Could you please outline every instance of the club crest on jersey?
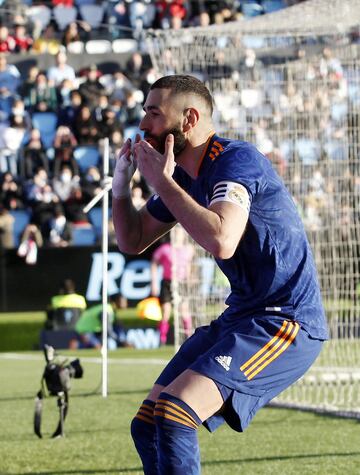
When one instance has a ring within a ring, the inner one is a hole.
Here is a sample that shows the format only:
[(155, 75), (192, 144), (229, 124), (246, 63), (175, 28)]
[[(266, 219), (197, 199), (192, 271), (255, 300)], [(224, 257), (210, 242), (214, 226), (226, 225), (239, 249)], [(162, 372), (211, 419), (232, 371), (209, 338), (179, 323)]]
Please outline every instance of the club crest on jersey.
[(229, 199), (235, 202), (236, 202), (242, 206), (246, 206), (246, 205), (248, 201), (248, 195), (244, 187), (240, 186), (236, 186), (228, 192)]
[(249, 194), (246, 188), (242, 185), (238, 183), (225, 181), (221, 181), (214, 186), (213, 197), (212, 195), (211, 204), (222, 201), (230, 202), (242, 208), (248, 213), (250, 209), (250, 199)]

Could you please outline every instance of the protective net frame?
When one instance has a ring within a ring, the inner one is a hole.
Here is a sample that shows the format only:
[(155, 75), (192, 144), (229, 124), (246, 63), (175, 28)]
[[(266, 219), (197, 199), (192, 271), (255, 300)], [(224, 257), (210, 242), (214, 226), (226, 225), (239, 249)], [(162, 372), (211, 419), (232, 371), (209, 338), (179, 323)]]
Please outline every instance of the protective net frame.
[[(199, 76), (213, 93), (215, 105), (214, 119), (217, 132), (221, 135), (253, 142), (271, 160), (292, 194), (302, 216), (315, 258), (330, 331), (330, 338), (317, 361), (305, 376), (275, 400), (274, 404), (283, 405), (360, 418), (360, 219), (360, 51), (359, 36), (360, 2), (356, 0), (343, 1), (309, 0), (292, 7), (254, 19), (201, 28), (149, 32), (145, 42), (155, 68), (160, 74), (187, 73)], [(229, 287), (210, 256), (192, 241), (194, 248), (190, 285), (184, 286), (174, 278), (175, 311), (175, 340), (177, 348), (184, 340), (185, 334), (182, 328), (179, 307), (185, 298), (188, 302), (195, 326), (206, 324), (221, 313)]]

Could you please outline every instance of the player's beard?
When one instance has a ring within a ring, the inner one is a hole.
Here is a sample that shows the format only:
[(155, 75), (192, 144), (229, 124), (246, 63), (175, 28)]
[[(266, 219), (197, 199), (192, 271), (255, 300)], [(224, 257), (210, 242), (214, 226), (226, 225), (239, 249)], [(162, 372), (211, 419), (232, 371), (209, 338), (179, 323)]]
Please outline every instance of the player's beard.
[(155, 149), (163, 155), (165, 151), (165, 144), (167, 135), (171, 133), (174, 137), (174, 149), (173, 149), (175, 157), (181, 153), (185, 149), (186, 145), (186, 139), (179, 125), (175, 127), (167, 130), (158, 136), (153, 135), (149, 133), (145, 133), (144, 136), (145, 140), (151, 139), (152, 144)]

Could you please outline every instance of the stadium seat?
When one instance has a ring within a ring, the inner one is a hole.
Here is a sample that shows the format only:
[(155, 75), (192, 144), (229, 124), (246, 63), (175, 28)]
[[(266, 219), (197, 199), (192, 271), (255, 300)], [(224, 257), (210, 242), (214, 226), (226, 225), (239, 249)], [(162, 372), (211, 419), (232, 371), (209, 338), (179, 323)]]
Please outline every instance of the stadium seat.
[(35, 112), (32, 116), (32, 121), (33, 127), (40, 131), (41, 139), (46, 149), (52, 147), (56, 131), (57, 123), (58, 118), (56, 113), (52, 112)]
[(81, 41), (73, 41), (67, 44), (67, 52), (71, 54), (81, 54), (83, 53), (85, 48), (85, 44)]
[(254, 17), (263, 14), (263, 10), (262, 6), (257, 3), (253, 2), (246, 2), (241, 4), (242, 13), (243, 13), (245, 17)]
[(262, 0), (262, 5), (264, 12), (265, 13), (269, 13), (277, 11), (282, 9), (285, 8), (286, 5), (285, 5), (283, 0)]
[(79, 165), (81, 172), (85, 172), (89, 167), (94, 166), (98, 166), (99, 164), (100, 154), (98, 150), (95, 146), (88, 146), (85, 145), (81, 146), (77, 146), (74, 150), (74, 156), (76, 160)]
[(57, 6), (53, 8), (53, 14), (56, 22), (58, 26), (61, 31), (66, 29), (67, 25), (75, 21), (76, 21), (77, 13), (77, 9), (74, 7), (66, 7), (62, 5), (57, 5)]
[(134, 52), (138, 50), (138, 42), (134, 39), (129, 39), (123, 38), (125, 39), (117, 39), (112, 42), (112, 48), (114, 53), (129, 53)]
[(92, 5), (96, 3), (96, 0), (75, 0), (75, 2), (74, 2), (77, 7), (79, 7), (83, 5)]
[(91, 54), (104, 54), (111, 53), (112, 51), (112, 43), (108, 40), (90, 40), (86, 42), (85, 47), (86, 53)]
[(91, 225), (89, 226), (73, 226), (72, 229), (72, 245), (75, 246), (90, 246), (95, 244), (96, 242), (96, 235), (93, 227)]
[(102, 22), (104, 15), (104, 6), (97, 4), (84, 4), (79, 6), (80, 14), (83, 20), (87, 22), (93, 29), (99, 28)]
[(51, 18), (51, 9), (44, 5), (33, 5), (28, 7), (25, 11), (27, 16), (33, 24), (40, 24), (41, 26), (41, 30), (43, 31), (49, 23)]
[[(89, 218), (89, 220), (93, 226), (98, 240), (100, 240), (102, 236), (102, 207), (95, 207), (90, 210), (88, 214)], [(110, 209), (109, 207), (108, 213), (108, 217), (110, 217), (111, 213)]]
[(19, 209), (17, 210), (10, 210), (10, 214), (14, 217), (14, 225), (13, 229), (14, 245), (16, 248), (20, 245), (21, 236), (25, 228), (30, 221), (31, 213), (27, 210), (23, 210)]

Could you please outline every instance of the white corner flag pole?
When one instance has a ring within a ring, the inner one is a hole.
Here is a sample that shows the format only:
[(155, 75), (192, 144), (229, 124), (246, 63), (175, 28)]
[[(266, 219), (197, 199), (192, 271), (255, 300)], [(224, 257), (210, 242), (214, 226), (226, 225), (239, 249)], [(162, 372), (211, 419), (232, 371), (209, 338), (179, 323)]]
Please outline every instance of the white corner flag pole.
[(84, 208), (84, 212), (86, 213), (101, 199), (103, 199), (102, 206), (102, 347), (101, 351), (102, 359), (102, 396), (107, 398), (108, 390), (108, 346), (107, 342), (108, 338), (108, 314), (107, 310), (108, 300), (108, 218), (109, 196), (109, 192), (111, 188), (111, 177), (109, 177), (109, 139), (105, 137), (104, 142), (103, 167), (103, 178), (104, 186), (103, 190), (94, 197)]

